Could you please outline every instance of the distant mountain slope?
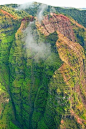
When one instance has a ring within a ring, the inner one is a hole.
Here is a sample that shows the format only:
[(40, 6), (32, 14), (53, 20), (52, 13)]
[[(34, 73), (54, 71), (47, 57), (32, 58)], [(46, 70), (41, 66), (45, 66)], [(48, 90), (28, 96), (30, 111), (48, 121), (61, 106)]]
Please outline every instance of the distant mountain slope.
[[(52, 6), (47, 6), (49, 7), (45, 9), (45, 12), (48, 13), (49, 11), (49, 13), (53, 11), (53, 12), (63, 14), (69, 17), (71, 17), (79, 23), (83, 25), (85, 28), (86, 26), (86, 16), (85, 18), (86, 14), (86, 10), (81, 10), (73, 8), (68, 8), (54, 7), (52, 9)], [(37, 12), (38, 9), (41, 4), (42, 3), (36, 3), (36, 1), (33, 8), (31, 8), (31, 7), (24, 10), (27, 12), (32, 15), (36, 16)]]
[(86, 19), (86, 16), (85, 18), (86, 14), (86, 10), (72, 9), (65, 9), (58, 7), (57, 6), (56, 10), (58, 13), (62, 13), (67, 16), (70, 16), (79, 23), (83, 25), (85, 28), (86, 26), (86, 21), (85, 23)]
[[(56, 7), (48, 6), (45, 10), (46, 13), (50, 13), (50, 10), (52, 12), (53, 10), (56, 14), (57, 13), (63, 14), (69, 17), (71, 17), (79, 23), (83, 25), (85, 28), (86, 26), (86, 16), (85, 18), (86, 14), (86, 10), (85, 9), (83, 10), (72, 8), (66, 8)], [(40, 5), (42, 4), (40, 3), (34, 2), (32, 8), (30, 5), (28, 9), (27, 7), (24, 11), (28, 13), (33, 16), (36, 16), (37, 14), (37, 10), (38, 10)], [(6, 5), (6, 7), (8, 7), (9, 9), (9, 7), (14, 9), (20, 6), (16, 4), (12, 4), (8, 5), (10, 4)], [(0, 6), (0, 8), (1, 8), (5, 7), (3, 6), (4, 5)], [(21, 17), (23, 15), (21, 12)], [(17, 14), (17, 11), (16, 12)]]

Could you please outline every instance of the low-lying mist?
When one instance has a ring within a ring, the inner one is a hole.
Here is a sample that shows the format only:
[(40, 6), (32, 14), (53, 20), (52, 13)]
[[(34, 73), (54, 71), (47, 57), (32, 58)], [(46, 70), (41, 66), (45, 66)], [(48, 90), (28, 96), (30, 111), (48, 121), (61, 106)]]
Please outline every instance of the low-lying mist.
[(35, 24), (35, 22), (30, 22), (28, 26), (24, 31), (25, 35), (26, 35), (24, 39), (24, 40), (26, 44), (25, 46), (27, 51), (27, 56), (29, 55), (28, 52), (29, 54), (30, 52), (30, 56), (34, 56), (32, 57), (36, 60), (34, 61), (39, 61), (39, 59), (43, 59), (43, 60), (47, 58), (51, 53), (51, 45), (49, 43), (39, 42), (39, 38), (35, 28), (33, 31), (33, 27)]
[[(33, 26), (35, 26), (35, 20), (34, 22), (30, 22), (28, 25), (28, 26), (24, 31), (25, 35), (24, 42), (27, 44), (25, 45), (26, 49), (28, 58), (30, 56), (36, 60), (34, 61), (37, 61), (38, 63), (39, 59), (45, 60), (50, 54), (51, 56), (52, 51), (51, 53), (51, 47), (50, 43), (45, 43), (40, 40), (39, 41), (39, 36), (37, 32), (37, 31), (36, 27), (35, 30)], [(50, 14), (52, 12), (56, 12), (56, 11), (54, 7), (50, 7), (50, 9), (48, 9), (48, 5), (44, 4), (40, 4), (38, 3), (36, 4), (38, 5), (34, 5), (34, 2), (30, 2), (25, 4), (20, 5), (17, 9), (20, 10), (24, 10), (30, 8), (36, 8), (34, 7), (37, 6), (36, 20), (37, 19), (41, 24), (41, 20), (42, 22), (44, 15), (44, 11), (45, 13), (47, 9), (48, 10)], [(50, 60), (52, 60), (51, 58)]]
[(31, 7), (33, 7), (33, 2), (29, 2), (24, 4), (19, 5), (16, 9), (19, 10), (23, 10), (27, 9)]
[[(47, 12), (48, 14), (52, 12), (52, 13), (56, 13), (55, 7), (49, 6), (47, 4), (39, 3), (32, 2), (28, 2), (28, 3), (20, 5), (15, 9), (20, 10), (31, 9), (35, 10), (36, 14), (35, 16), (36, 16), (38, 21), (41, 23), (41, 21), (42, 21), (44, 16), (44, 12)], [(34, 14), (29, 14), (32, 15)], [(48, 7), (49, 7), (49, 8), (48, 9)], [(46, 13), (45, 14), (46, 16)]]
[(41, 22), (43, 19), (43, 15), (44, 11), (48, 8), (48, 5), (44, 4), (41, 4), (39, 7), (38, 11), (37, 12), (37, 16), (36, 16), (38, 21)]

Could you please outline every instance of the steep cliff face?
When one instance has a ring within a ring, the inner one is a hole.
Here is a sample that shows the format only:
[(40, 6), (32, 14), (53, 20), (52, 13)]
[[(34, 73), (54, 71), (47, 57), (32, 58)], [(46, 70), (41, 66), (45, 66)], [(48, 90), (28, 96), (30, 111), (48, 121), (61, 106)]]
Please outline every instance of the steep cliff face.
[(69, 93), (70, 110), (70, 115), (74, 116), (77, 121), (77, 123), (81, 124), (83, 128), (84, 127), (85, 128), (86, 119), (84, 118), (86, 118), (85, 114), (86, 100), (85, 101), (86, 97), (86, 87), (85, 89), (86, 85), (86, 77), (85, 79), (86, 73), (84, 65), (86, 64), (84, 64), (86, 59), (85, 58), (84, 51), (82, 47), (77, 43), (75, 43), (71, 41), (58, 32), (59, 39), (58, 40), (56, 44), (57, 46), (60, 57), (64, 62), (64, 64), (60, 67), (59, 71), (60, 71), (63, 77), (64, 81), (67, 85), (69, 90), (68, 90), (70, 94)]
[[(60, 106), (64, 105), (63, 106), (63, 110), (64, 110), (65, 115), (63, 115), (60, 128), (68, 128), (70, 123), (70, 121), (67, 117), (71, 117), (71, 121), (75, 121), (77, 122), (73, 124), (75, 125), (70, 125), (70, 128), (85, 128), (86, 126), (86, 110), (85, 112), (86, 102), (86, 71), (85, 62), (86, 60), (83, 47), (78, 43), (75, 42), (76, 39), (75, 38), (73, 30), (74, 26), (85, 29), (84, 30), (84, 31), (86, 30), (85, 28), (73, 20), (71, 21), (66, 17), (62, 15), (58, 15), (52, 14), (52, 17), (51, 14), (49, 19), (49, 16), (46, 16), (41, 23), (41, 25), (37, 24), (39, 23), (36, 24), (41, 33), (42, 33), (46, 36), (50, 34), (55, 31), (56, 31), (58, 35), (58, 39), (56, 43), (57, 49), (60, 57), (63, 62), (64, 62), (62, 66), (56, 71), (51, 80), (49, 87), (49, 96), (54, 96), (53, 98), (54, 98), (57, 103), (56, 105), (54, 101), (53, 104), (56, 106), (54, 110), (58, 113), (57, 114), (61, 111), (60, 110), (59, 107), (62, 109)], [(55, 97), (53, 94), (53, 92), (55, 92)], [(60, 84), (62, 83), (64, 86), (64, 87)], [(72, 21), (73, 27), (71, 24)], [(63, 84), (63, 82), (64, 81), (65, 84)], [(63, 98), (60, 98), (61, 96)], [(57, 117), (59, 115), (55, 116)], [(68, 108), (66, 107), (67, 106), (68, 106)], [(63, 79), (63, 81), (61, 80)], [(50, 99), (49, 101), (51, 101)], [(69, 101), (69, 105), (68, 103)], [(58, 80), (60, 81), (57, 81)], [(51, 100), (51, 97), (50, 98)], [(57, 98), (59, 99), (56, 99)], [(52, 100), (53, 102), (53, 99)], [(60, 102), (59, 100), (60, 99)], [(81, 125), (78, 125), (79, 124)], [(66, 104), (66, 106), (65, 105)]]
[(65, 17), (67, 16), (61, 15), (63, 14), (58, 15), (54, 13), (50, 13), (52, 14), (45, 16), (43, 20), (42, 21), (41, 25), (36, 23), (36, 24), (38, 28), (43, 34), (47, 36), (51, 33), (55, 32), (57, 30), (65, 36), (69, 38), (70, 40), (75, 41), (75, 39), (71, 24), (69, 18)]
[[(39, 56), (37, 51), (32, 53), (32, 51), (28, 48), (25, 47), (25, 43), (23, 40), (23, 39), (25, 35), (24, 30), (30, 22), (30, 21), (34, 20), (32, 16), (31, 18), (28, 22), (28, 19), (26, 18), (23, 19), (19, 28), (15, 34), (15, 40), (11, 47), (9, 59), (10, 63), (10, 71), (11, 75), (10, 82), (10, 88), (12, 95), (13, 103), (14, 101), (15, 113), (16, 121), (17, 121), (20, 128), (31, 128), (35, 129), (36, 128), (40, 128), (40, 125), (44, 116), (46, 106), (48, 91), (48, 84), (52, 76), (54, 71), (59, 68), (61, 64), (61, 60), (60, 60), (57, 52), (54, 52), (55, 50), (54, 46), (52, 46), (52, 53), (47, 54), (46, 58), (43, 58), (43, 61), (40, 57), (36, 62), (37, 57)], [(35, 26), (35, 21), (34, 23), (32, 22), (33, 24), (32, 25), (34, 28), (31, 33), (36, 32), (35, 35), (37, 32), (37, 30)], [(39, 37), (38, 33), (36, 37), (37, 42), (41, 37), (43, 41), (43, 39), (41, 36), (39, 39)], [(29, 36), (28, 43), (28, 45), (31, 40), (30, 40), (32, 37)], [(57, 35), (56, 35), (54, 40), (55, 42), (57, 39)], [(47, 38), (47, 40), (50, 40), (48, 37)], [(29, 28), (27, 32), (29, 32)], [(38, 122), (40, 123), (38, 126)]]
[[(21, 113), (19, 114), (21, 108), (19, 109), (20, 110), (16, 109), (16, 106), (17, 102), (15, 102), (17, 95), (17, 93), (16, 95), (13, 87), (12, 88), (12, 83), (14, 76), (20, 74), (22, 70), (23, 69), (18, 66), (21, 65), (22, 65), (24, 61), (22, 63), (21, 61), (23, 57), (22, 54), (23, 54), (23, 50), (22, 45), (23, 47), (23, 42), (21, 41), (23, 37), (22, 31), (25, 29), (29, 22), (34, 20), (34, 17), (30, 16), (26, 17), (21, 20), (9, 13), (1, 9), (0, 10), (0, 101), (0, 128), (2, 129), (2, 128), (6, 129), (17, 128), (18, 125), (21, 129), (21, 124), (17, 121), (16, 116), (17, 118), (17, 114), (21, 115)], [(18, 84), (16, 80), (15, 78), (15, 80), (17, 87), (18, 88)], [(22, 100), (18, 101), (18, 104), (22, 102), (20, 101)], [(12, 61), (12, 57), (14, 57), (13, 59)], [(18, 117), (18, 119), (22, 119), (20, 118)], [(17, 90), (18, 93), (18, 89), (17, 88)], [(13, 56), (11, 55), (14, 54)], [(12, 64), (13, 66), (10, 65)], [(16, 44), (16, 48), (15, 46)], [(15, 64), (14, 62), (15, 60)], [(15, 73), (14, 71), (15, 69)], [(20, 77), (19, 79), (21, 79)], [(21, 92), (20, 93), (21, 95)]]
[(0, 101), (1, 99), (0, 104), (0, 127), (3, 128), (7, 128), (5, 127), (9, 128), (9, 124), (7, 123), (9, 123), (11, 119), (15, 119), (14, 114), (12, 103), (12, 101), (10, 89), (10, 82), (9, 73), (10, 75), (9, 66), (9, 62), (8, 64), (9, 60), (10, 50), (13, 40), (14, 42), (15, 37), (15, 33), (17, 30), (19, 26), (19, 21), (13, 16), (3, 10), (0, 9)]

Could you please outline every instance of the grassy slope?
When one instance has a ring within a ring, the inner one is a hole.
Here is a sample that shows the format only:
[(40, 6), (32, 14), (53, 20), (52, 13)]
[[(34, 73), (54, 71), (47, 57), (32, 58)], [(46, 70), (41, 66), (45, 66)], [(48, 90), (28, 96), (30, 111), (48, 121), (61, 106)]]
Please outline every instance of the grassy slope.
[[(0, 126), (1, 128), (5, 128), (9, 129), (9, 124), (11, 123), (9, 123), (11, 119), (15, 119), (13, 110), (11, 97), (10, 94), (9, 76), (10, 72), (9, 74), (9, 58), (10, 50), (13, 40), (14, 42), (15, 37), (15, 33), (19, 25), (19, 22), (16, 19), (16, 21), (11, 18), (7, 15), (4, 15), (0, 9), (1, 13), (0, 11), (0, 26), (1, 24), (0, 33), (0, 91), (1, 89), (0, 98), (1, 99), (0, 106), (1, 109), (0, 110), (1, 114), (0, 119)], [(17, 22), (18, 24), (16, 24)]]

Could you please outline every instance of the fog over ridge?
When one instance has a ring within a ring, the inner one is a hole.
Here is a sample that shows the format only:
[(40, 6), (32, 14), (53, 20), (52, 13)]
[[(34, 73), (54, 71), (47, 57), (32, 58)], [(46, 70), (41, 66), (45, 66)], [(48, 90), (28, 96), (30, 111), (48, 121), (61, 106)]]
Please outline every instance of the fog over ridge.
[(38, 35), (34, 32), (33, 34), (32, 26), (36, 23), (34, 22), (30, 22), (28, 26), (24, 31), (24, 32), (26, 35), (24, 39), (24, 40), (26, 44), (25, 46), (27, 50), (27, 53), (30, 49), (31, 54), (33, 54), (37, 56), (35, 57), (34, 57), (37, 62), (39, 59), (44, 59), (51, 54), (51, 45), (48, 43), (41, 42), (37, 42), (36, 38), (37, 36)]

